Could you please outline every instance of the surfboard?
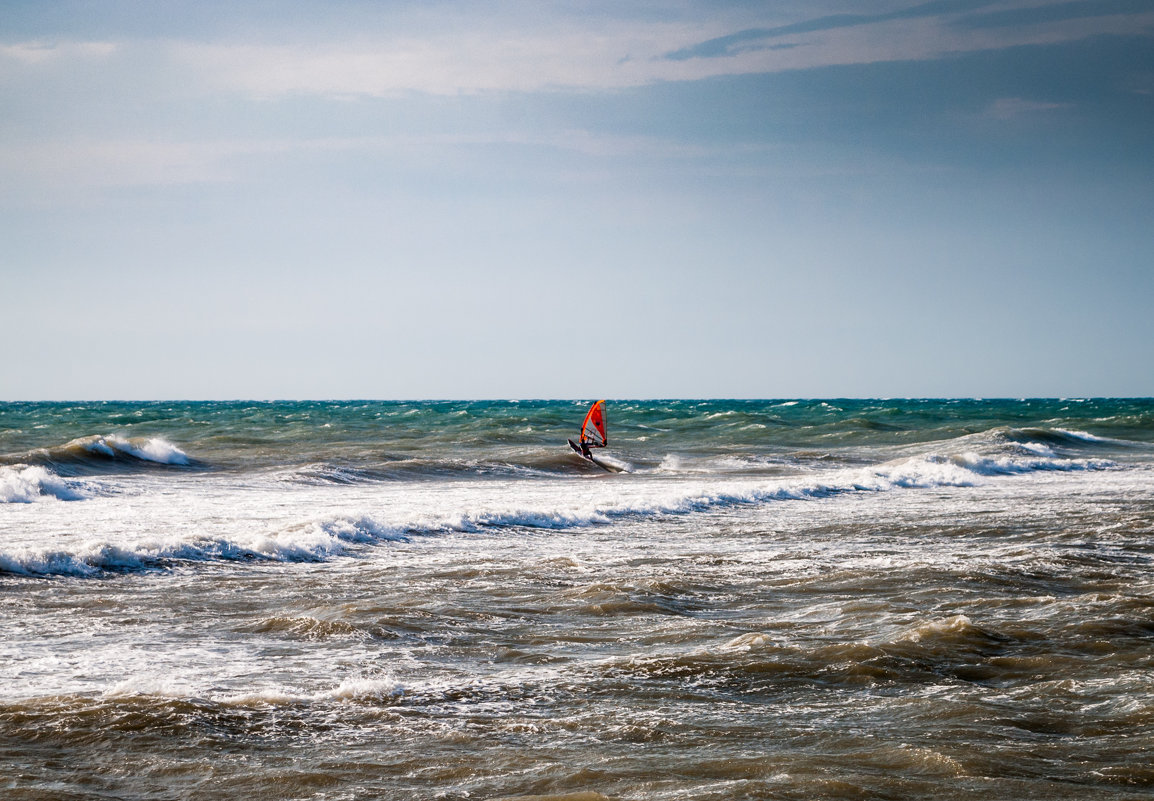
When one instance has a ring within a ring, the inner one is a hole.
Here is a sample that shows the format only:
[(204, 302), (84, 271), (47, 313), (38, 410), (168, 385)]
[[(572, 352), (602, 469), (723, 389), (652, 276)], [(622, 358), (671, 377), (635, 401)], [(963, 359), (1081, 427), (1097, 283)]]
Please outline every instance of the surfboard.
[(594, 455), (589, 458), (588, 460), (605, 470), (612, 473), (620, 473), (626, 471), (626, 467), (618, 464), (601, 459)]
[(594, 464), (609, 472), (616, 473), (625, 472), (625, 467), (600, 459), (592, 454), (586, 456), (578, 443), (569, 438), (568, 442), (573, 451), (585, 460)]

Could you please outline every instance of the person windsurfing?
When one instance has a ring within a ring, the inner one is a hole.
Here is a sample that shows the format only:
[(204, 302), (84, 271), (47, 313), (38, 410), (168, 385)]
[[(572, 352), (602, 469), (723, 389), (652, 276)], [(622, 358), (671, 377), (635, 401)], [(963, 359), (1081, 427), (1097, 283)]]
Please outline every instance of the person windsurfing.
[(570, 446), (588, 460), (595, 461), (591, 449), (607, 446), (606, 424), (604, 406), (606, 400), (599, 400), (592, 405), (586, 414), (582, 424), (579, 442), (574, 442), (571, 438), (569, 442)]

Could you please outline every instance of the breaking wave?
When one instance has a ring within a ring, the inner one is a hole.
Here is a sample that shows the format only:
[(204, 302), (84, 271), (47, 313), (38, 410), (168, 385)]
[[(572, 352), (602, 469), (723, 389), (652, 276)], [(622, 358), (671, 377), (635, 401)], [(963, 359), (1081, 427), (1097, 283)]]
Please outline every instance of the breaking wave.
[(163, 438), (126, 438), (115, 435), (93, 435), (72, 440), (60, 449), (63, 455), (73, 454), (117, 459), (130, 458), (157, 464), (172, 465), (190, 465), (190, 458), (182, 450)]
[(162, 437), (125, 437), (114, 434), (79, 437), (61, 445), (38, 449), (16, 457), (17, 462), (49, 466), (58, 472), (70, 473), (101, 472), (115, 465), (119, 470), (124, 467), (171, 466), (190, 466), (196, 464), (194, 460), (180, 448)]
[(89, 492), (81, 482), (63, 479), (43, 466), (18, 464), (9, 466), (0, 466), (0, 503), (30, 503), (49, 500), (74, 501), (89, 497)]
[(1000, 428), (992, 431), (993, 438), (1026, 447), (1027, 449), (1050, 448), (1066, 449), (1077, 451), (1104, 446), (1124, 446), (1130, 444), (1125, 441), (1097, 436), (1087, 432), (1057, 428)]
[(11, 548), (0, 552), (0, 572), (29, 576), (57, 576), (90, 577), (110, 573), (174, 568), (191, 563), (212, 562), (318, 562), (348, 554), (355, 547), (379, 542), (405, 540), (405, 534), (366, 517), (313, 521), (270, 534), (186, 541), (175, 539), (140, 540), (126, 543), (112, 543), (92, 539), (74, 548), (53, 549), (36, 547)]
[[(1107, 459), (1070, 459), (1042, 456), (989, 456), (965, 452), (951, 455), (928, 454), (866, 468), (838, 469), (823, 473), (713, 483), (645, 481), (563, 483), (520, 501), (516, 487), (504, 482), (504, 495), (474, 492), (451, 496), (433, 494), (427, 502), (406, 512), (345, 515), (293, 524), (272, 532), (190, 540), (156, 538), (122, 542), (90, 540), (81, 545), (58, 549), (10, 546), (0, 552), (0, 572), (27, 575), (93, 576), (113, 572), (176, 568), (191, 563), (253, 561), (276, 562), (310, 562), (357, 555), (364, 548), (423, 536), (507, 529), (549, 531), (607, 525), (617, 520), (703, 513), (726, 507), (819, 499), (855, 493), (873, 493), (941, 487), (971, 487), (1002, 477), (1050, 471), (1104, 470), (1115, 466)], [(1, 476), (21, 476), (6, 492), (15, 500), (35, 500), (47, 491), (63, 498), (83, 497), (82, 493), (40, 467), (24, 467), (18, 474), (10, 467)], [(387, 497), (364, 495), (358, 503), (389, 509)]]

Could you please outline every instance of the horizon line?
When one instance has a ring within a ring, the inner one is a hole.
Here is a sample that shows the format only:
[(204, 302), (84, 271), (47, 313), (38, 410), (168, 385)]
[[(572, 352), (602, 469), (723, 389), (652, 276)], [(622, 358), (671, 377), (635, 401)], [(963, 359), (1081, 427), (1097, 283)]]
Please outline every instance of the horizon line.
[[(583, 397), (546, 396), (518, 398), (488, 397), (377, 397), (298, 397), (170, 398), (100, 398), (18, 399), (0, 399), (0, 404), (75, 403), (79, 404), (231, 403), (524, 403), (547, 402), (581, 402), (595, 396)], [(838, 395), (782, 396), (605, 396), (605, 400), (618, 402), (657, 401), (832, 401), (1009, 401), (1022, 402), (1035, 401), (1154, 400), (1154, 396), (1134, 395), (1040, 395), (1034, 396), (1012, 395), (923, 395)]]

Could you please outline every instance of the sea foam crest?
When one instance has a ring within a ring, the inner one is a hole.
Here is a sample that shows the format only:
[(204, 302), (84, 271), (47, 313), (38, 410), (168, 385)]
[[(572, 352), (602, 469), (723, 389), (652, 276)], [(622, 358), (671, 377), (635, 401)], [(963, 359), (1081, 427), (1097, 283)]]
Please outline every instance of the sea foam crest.
[[(937, 487), (967, 487), (979, 485), (992, 478), (1048, 471), (1072, 471), (1110, 469), (1114, 462), (1100, 459), (1067, 459), (1040, 457), (986, 456), (968, 452), (954, 455), (924, 455), (866, 468), (840, 470), (818, 477), (811, 476), (779, 479), (771, 483), (721, 485), (711, 490), (631, 503), (614, 508), (600, 508), (585, 517), (591, 523), (626, 515), (681, 514), (704, 511), (721, 506), (823, 498), (855, 492), (885, 492), (900, 489), (925, 489)], [(533, 525), (532, 519), (526, 517), (519, 520), (518, 525)]]
[(1063, 472), (1108, 469), (1116, 465), (1113, 461), (1105, 459), (1086, 459), (1058, 458), (1040, 453), (1036, 456), (1025, 457), (1015, 456), (983, 456), (973, 453), (965, 453), (950, 458), (962, 467), (981, 476), (1016, 475), (1036, 472), (1055, 471)]
[(355, 678), (343, 680), (337, 687), (312, 693), (275, 688), (223, 696), (216, 699), (219, 703), (234, 707), (266, 707), (293, 706), (333, 702), (370, 705), (391, 704), (401, 701), (407, 693), (406, 688), (394, 680), (387, 678)]
[(188, 455), (179, 448), (163, 438), (129, 439), (115, 434), (111, 435), (96, 435), (76, 439), (68, 443), (65, 448), (78, 448), (88, 453), (113, 458), (124, 455), (159, 464), (186, 465), (190, 463)]
[(1101, 459), (1066, 459), (1041, 455), (1021, 456), (989, 456), (970, 451), (950, 455), (928, 454), (857, 471), (858, 479), (854, 481), (853, 489), (884, 490), (898, 488), (965, 487), (980, 484), (989, 478), (1052, 471), (1062, 472), (1109, 469), (1115, 465), (1112, 461)]
[(83, 489), (84, 485), (80, 482), (66, 480), (44, 467), (19, 464), (10, 466), (0, 466), (0, 503), (29, 503), (46, 500), (80, 500), (89, 497)]
[(1107, 443), (1116, 444), (1121, 441), (1102, 437), (1083, 431), (1058, 428), (1053, 430), (1059, 434), (1070, 438), (1076, 440), (1093, 443)]
[(307, 522), (281, 531), (237, 537), (184, 541), (176, 539), (144, 540), (122, 543), (92, 540), (66, 550), (31, 547), (18, 547), (0, 551), (0, 571), (20, 575), (43, 576), (49, 575), (87, 577), (109, 572), (166, 569), (185, 563), (226, 561), (318, 562), (349, 553), (350, 546), (405, 539), (404, 534), (393, 527), (382, 525), (368, 517), (342, 518)]
[[(975, 486), (998, 478), (1040, 472), (1108, 469), (1114, 464), (1102, 459), (1067, 459), (1039, 456), (983, 455), (972, 451), (950, 454), (927, 454), (864, 468), (844, 469), (768, 480), (720, 481), (709, 486), (613, 483), (613, 494), (593, 493), (582, 499), (560, 492), (531, 500), (510, 495), (506, 502), (476, 496), (456, 505), (416, 508), (384, 523), (369, 516), (337, 516), (305, 521), (274, 530), (239, 533), (226, 538), (180, 539), (142, 539), (126, 542), (90, 541), (61, 550), (39, 547), (7, 547), (0, 551), (0, 571), (19, 574), (91, 576), (109, 571), (164, 569), (195, 562), (240, 561), (300, 562), (321, 561), (355, 554), (361, 548), (387, 542), (408, 540), (411, 536), (502, 529), (562, 530), (609, 524), (616, 519), (705, 512), (727, 506), (808, 500), (862, 492), (886, 492), (904, 489)], [(42, 468), (0, 468), (8, 483), (0, 485), (10, 500), (35, 500), (47, 493), (52, 497), (84, 497)]]

